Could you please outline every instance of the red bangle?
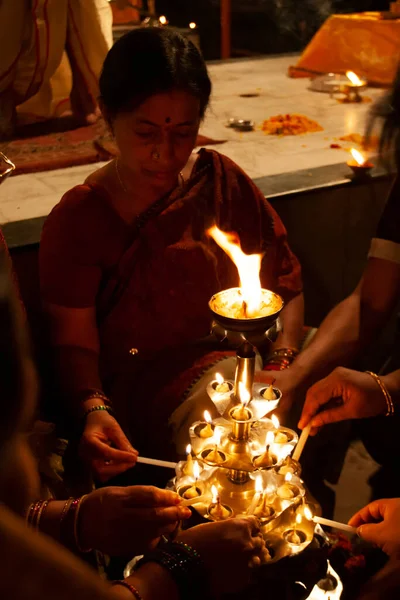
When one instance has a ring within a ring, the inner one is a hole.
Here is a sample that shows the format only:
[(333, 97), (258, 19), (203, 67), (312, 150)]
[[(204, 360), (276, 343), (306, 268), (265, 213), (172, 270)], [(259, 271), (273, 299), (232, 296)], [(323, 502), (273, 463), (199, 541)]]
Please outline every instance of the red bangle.
[(112, 582), (112, 585), (115, 586), (117, 585), (122, 586), (129, 590), (132, 594), (136, 600), (143, 600), (143, 598), (137, 589), (133, 586), (127, 582), (123, 580), (117, 580)]

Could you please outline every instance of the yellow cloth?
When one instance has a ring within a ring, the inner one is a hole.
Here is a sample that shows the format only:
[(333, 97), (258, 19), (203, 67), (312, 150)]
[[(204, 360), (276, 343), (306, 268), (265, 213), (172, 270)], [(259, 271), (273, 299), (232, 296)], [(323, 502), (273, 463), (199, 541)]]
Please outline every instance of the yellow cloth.
[(341, 73), (351, 70), (360, 75), (366, 76), (369, 82), (376, 85), (385, 86), (391, 85), (396, 72), (400, 56), (400, 20), (384, 19), (380, 13), (364, 13), (360, 14), (340, 15), (332, 15), (322, 26), (305, 49), (297, 64), (289, 69), (289, 77), (308, 77), (330, 72)]
[(21, 112), (28, 113), (41, 117), (53, 117), (69, 108), (68, 98), (74, 83), (75, 89), (75, 103), (83, 108), (95, 104), (99, 93), (98, 86), (98, 79), (104, 59), (112, 43), (112, 13), (108, 0), (15, 0), (11, 1), (0, 2), (0, 36), (1, 42), (0, 65), (0, 109), (3, 98), (10, 97)]

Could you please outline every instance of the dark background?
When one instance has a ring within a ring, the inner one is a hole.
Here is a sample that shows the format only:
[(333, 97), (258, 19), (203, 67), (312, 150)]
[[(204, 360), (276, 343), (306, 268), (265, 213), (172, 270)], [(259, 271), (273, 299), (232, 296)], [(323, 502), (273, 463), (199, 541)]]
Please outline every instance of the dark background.
[[(333, 13), (346, 13), (389, 9), (389, 0), (245, 0), (232, 0), (232, 53), (234, 57), (249, 56), (260, 54), (275, 54), (300, 51), (308, 42), (326, 18)], [(203, 54), (207, 60), (220, 58), (220, 35), (219, 0), (156, 0), (157, 14), (165, 14), (172, 26), (187, 27), (189, 22), (194, 21), (198, 24)]]

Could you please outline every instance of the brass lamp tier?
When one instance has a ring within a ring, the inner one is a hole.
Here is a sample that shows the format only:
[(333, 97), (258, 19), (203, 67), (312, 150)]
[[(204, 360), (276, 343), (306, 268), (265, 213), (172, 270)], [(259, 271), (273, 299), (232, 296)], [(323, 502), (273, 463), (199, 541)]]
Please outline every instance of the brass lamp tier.
[[(201, 468), (201, 473), (197, 477), (187, 473), (187, 462), (178, 463), (175, 487), (185, 500), (190, 505), (205, 519), (214, 519), (250, 514), (255, 514), (261, 521), (262, 531), (271, 556), (265, 562), (275, 562), (281, 558), (301, 552), (313, 540), (315, 524), (304, 517), (303, 505), (312, 503), (299, 476), (301, 471), (299, 463), (291, 459), (290, 455), (299, 440), (296, 432), (284, 427), (277, 428), (267, 416), (278, 407), (282, 394), (278, 388), (273, 387), (275, 398), (266, 399), (267, 384), (254, 383), (256, 352), (250, 340), (253, 336), (270, 337), (272, 328), (276, 332), (283, 301), (279, 296), (267, 290), (262, 291), (273, 310), (268, 314), (250, 319), (237, 319), (226, 316), (226, 296), (238, 289), (231, 288), (213, 296), (209, 304), (214, 322), (222, 331), (221, 339), (229, 337), (232, 332), (236, 335), (237, 356), (234, 382), (226, 379), (222, 388), (218, 381), (210, 381), (206, 391), (219, 416), (209, 424), (199, 421), (193, 424), (189, 430), (192, 451)], [(283, 441), (271, 442), (278, 431), (285, 436)], [(262, 491), (256, 489), (256, 484), (261, 486)], [(224, 314), (218, 312), (222, 305)], [(300, 514), (302, 523), (297, 525)], [(267, 303), (263, 303), (264, 314)], [(314, 505), (313, 512), (319, 512)]]

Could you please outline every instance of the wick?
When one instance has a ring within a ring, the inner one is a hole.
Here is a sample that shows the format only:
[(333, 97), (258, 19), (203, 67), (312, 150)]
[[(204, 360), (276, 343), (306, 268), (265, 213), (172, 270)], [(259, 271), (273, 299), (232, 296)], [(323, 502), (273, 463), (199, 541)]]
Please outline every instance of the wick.
[(243, 301), (242, 305), (243, 309), (244, 317), (247, 317), (247, 305), (246, 301)]

